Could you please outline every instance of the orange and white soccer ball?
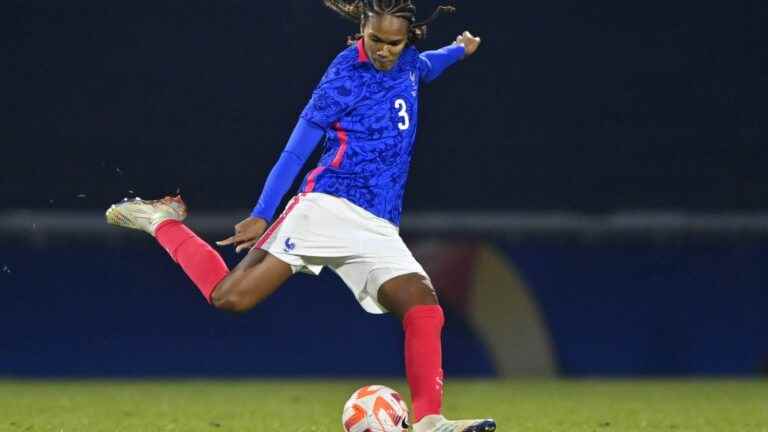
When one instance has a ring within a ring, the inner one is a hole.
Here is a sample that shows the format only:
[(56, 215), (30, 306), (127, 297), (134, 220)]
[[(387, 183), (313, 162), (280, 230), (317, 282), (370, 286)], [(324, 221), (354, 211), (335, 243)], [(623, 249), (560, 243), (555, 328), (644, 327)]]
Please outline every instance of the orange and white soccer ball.
[(344, 406), (342, 417), (342, 424), (346, 432), (402, 432), (408, 430), (408, 410), (407, 405), (399, 393), (392, 389), (381, 385), (370, 385), (359, 389), (353, 393)]

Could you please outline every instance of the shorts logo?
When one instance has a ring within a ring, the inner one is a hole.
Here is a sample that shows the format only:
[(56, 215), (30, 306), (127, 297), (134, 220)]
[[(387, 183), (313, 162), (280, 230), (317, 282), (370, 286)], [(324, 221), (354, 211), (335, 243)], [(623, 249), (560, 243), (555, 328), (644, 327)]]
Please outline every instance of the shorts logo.
[(288, 239), (287, 237), (284, 243), (284, 250), (286, 253), (290, 252), (295, 249), (296, 245), (295, 242), (292, 242), (290, 236)]

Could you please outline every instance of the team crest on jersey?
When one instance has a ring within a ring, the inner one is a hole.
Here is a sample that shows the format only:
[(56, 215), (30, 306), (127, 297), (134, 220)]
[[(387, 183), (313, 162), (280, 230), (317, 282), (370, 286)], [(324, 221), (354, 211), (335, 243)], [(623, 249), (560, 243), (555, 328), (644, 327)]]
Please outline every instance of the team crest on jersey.
[(286, 238), (286, 239), (284, 243), (284, 252), (288, 253), (294, 250), (296, 246), (295, 242), (292, 241), (290, 237)]

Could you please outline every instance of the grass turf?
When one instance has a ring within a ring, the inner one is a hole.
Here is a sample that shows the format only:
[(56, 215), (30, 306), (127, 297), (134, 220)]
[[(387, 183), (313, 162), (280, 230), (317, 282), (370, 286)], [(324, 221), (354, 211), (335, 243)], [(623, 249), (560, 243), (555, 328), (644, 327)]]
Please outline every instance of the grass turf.
[[(107, 432), (190, 431), (257, 431), (340, 432), (340, 408), (351, 392), (363, 384), (384, 383), (408, 394), (404, 382), (365, 380), (343, 381), (254, 380), (196, 381), (174, 381), (0, 381), (0, 431)], [(446, 387), (445, 413), (450, 417), (492, 416), (498, 421), (500, 432), (605, 432), (616, 431), (731, 432), (768, 432), (768, 381), (748, 380), (718, 381), (713, 380), (693, 381), (472, 381), (450, 380)]]

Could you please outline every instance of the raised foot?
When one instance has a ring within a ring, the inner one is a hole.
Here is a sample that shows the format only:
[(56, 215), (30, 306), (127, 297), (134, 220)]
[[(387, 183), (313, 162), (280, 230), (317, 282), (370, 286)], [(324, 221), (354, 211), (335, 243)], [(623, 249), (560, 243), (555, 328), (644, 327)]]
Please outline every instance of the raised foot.
[(127, 228), (141, 230), (153, 235), (158, 225), (167, 220), (174, 220), (183, 221), (187, 215), (186, 205), (180, 196), (173, 197), (169, 196), (158, 200), (126, 199), (113, 205), (106, 211), (106, 220), (110, 224)]

